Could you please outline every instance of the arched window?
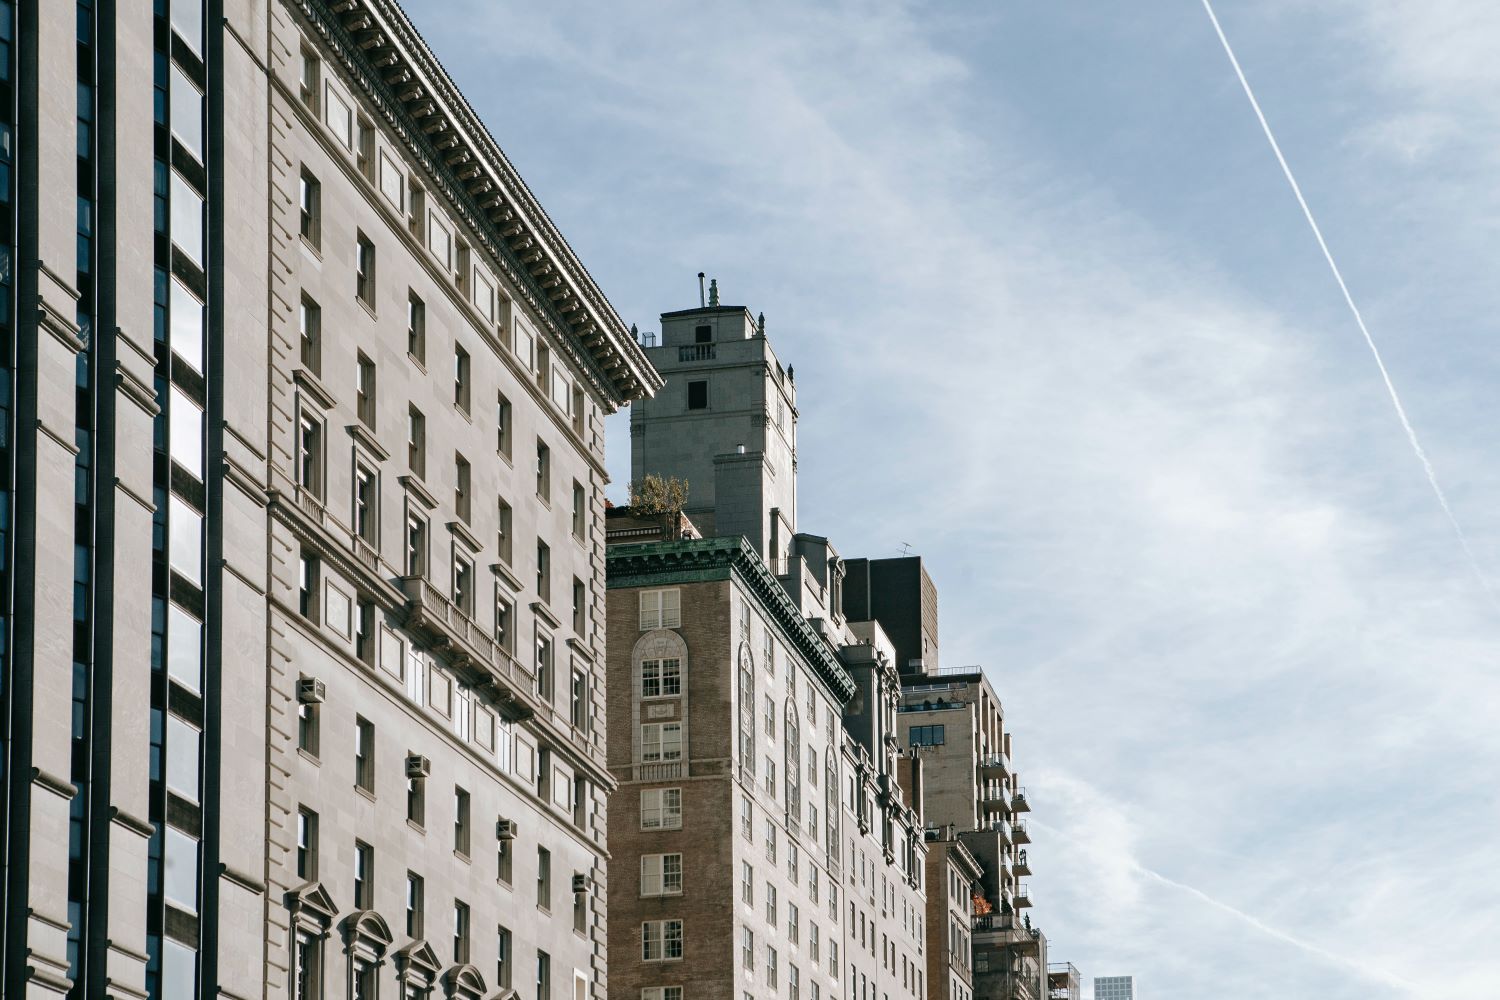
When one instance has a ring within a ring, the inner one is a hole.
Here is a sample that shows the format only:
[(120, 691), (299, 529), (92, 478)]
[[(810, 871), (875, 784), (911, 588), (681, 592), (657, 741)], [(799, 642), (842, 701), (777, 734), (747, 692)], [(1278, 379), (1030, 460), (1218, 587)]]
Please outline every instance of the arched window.
[(740, 652), (739, 669), (739, 749), (742, 780), (754, 783), (756, 770), (755, 763), (755, 717), (754, 664), (748, 645), (742, 645)]
[(786, 813), (789, 824), (795, 827), (800, 822), (801, 810), (800, 790), (801, 778), (801, 763), (798, 715), (794, 698), (788, 698), (785, 705), (784, 722), (784, 776)]

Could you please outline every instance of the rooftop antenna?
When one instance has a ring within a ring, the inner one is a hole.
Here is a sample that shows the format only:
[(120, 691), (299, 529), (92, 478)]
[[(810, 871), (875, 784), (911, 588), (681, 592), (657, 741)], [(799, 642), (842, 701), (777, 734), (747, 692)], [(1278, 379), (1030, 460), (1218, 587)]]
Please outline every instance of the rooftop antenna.
[(901, 555), (903, 558), (908, 556), (911, 548), (911, 544), (903, 541)]
[(706, 304), (704, 286), (705, 272), (698, 272), (698, 278), (700, 294), (700, 309), (707, 305)]

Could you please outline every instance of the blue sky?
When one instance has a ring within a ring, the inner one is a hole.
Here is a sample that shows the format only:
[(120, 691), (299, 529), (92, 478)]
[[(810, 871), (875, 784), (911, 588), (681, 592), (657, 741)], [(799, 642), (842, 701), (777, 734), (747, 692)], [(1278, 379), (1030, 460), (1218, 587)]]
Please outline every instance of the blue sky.
[[(1476, 581), (1401, 431), (1374, 366), (1197, 0), (1091, 3), (558, 3), (423, 0), (410, 13), (625, 319), (653, 331), (659, 312), (696, 305), (696, 272), (718, 277), (726, 301), (764, 312), (779, 354), (798, 369), (802, 528), (830, 535), (846, 556), (896, 554), (906, 542), (929, 561), (941, 591), (943, 660), (986, 665), (1003, 699), (1033, 812), (1034, 919), (1084, 975), (1133, 973), (1148, 1000), (1500, 996), (1500, 802), (1500, 677), (1495, 669), (1500, 613)], [(1496, 344), (1500, 7), (1475, 0), (1222, 0), (1216, 8), (1327, 236), (1486, 574), (1500, 580), (1500, 479), (1491, 458), (1500, 417)], [(625, 414), (609, 438), (617, 489), (629, 474)]]

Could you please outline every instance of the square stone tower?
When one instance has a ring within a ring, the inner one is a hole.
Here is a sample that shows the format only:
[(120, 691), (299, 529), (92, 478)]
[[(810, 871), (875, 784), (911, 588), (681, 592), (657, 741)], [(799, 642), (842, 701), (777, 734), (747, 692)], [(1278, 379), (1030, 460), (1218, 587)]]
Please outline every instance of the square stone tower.
[(792, 368), (783, 368), (766, 337), (764, 315), (757, 319), (743, 306), (719, 306), (716, 286), (704, 307), (662, 314), (660, 342), (645, 344), (647, 356), (666, 381), (665, 392), (631, 406), (632, 481), (650, 474), (679, 477), (690, 484), (686, 512), (705, 536), (744, 535), (772, 568), (778, 568), (796, 533), (796, 395)]

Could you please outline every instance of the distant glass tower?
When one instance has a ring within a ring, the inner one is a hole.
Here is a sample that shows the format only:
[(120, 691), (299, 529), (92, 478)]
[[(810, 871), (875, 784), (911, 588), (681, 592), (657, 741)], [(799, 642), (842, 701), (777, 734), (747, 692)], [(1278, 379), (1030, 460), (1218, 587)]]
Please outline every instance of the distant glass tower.
[(1094, 977), (1094, 1000), (1135, 1000), (1135, 996), (1133, 984), (1133, 976)]

